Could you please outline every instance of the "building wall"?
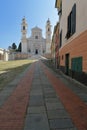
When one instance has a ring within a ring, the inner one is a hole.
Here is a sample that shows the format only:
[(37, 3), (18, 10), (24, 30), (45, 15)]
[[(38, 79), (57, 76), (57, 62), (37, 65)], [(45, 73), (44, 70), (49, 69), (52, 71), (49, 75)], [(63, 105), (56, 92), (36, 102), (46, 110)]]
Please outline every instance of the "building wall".
[(70, 70), (71, 68), (71, 59), (75, 57), (79, 57), (82, 56), (83, 58), (83, 65), (81, 66), (83, 66), (82, 70), (83, 72), (87, 72), (87, 31), (84, 32), (77, 37), (68, 44), (67, 44), (64, 46), (62, 46), (64, 47), (59, 50), (60, 58), (60, 66), (65, 66), (65, 54), (69, 53), (70, 54), (70, 58), (69, 61), (70, 59), (69, 66)]
[(0, 60), (4, 61), (8, 61), (9, 57), (8, 53), (9, 55), (9, 52), (7, 50), (0, 48)]
[[(62, 29), (62, 44), (59, 50), (60, 64), (60, 69), (65, 73), (76, 79), (81, 82), (87, 85), (87, 6), (87, 0), (62, 0), (62, 15), (60, 17), (60, 26), (59, 33), (60, 33)], [(74, 34), (68, 38), (66, 38), (67, 30), (67, 20), (69, 15), (71, 11), (73, 6), (76, 2), (76, 30)], [(79, 59), (81, 59), (81, 63), (80, 61)]]
[(25, 53), (17, 52), (11, 52), (13, 53), (9, 53), (9, 60), (16, 60), (27, 59), (32, 56), (30, 55)]
[(55, 26), (54, 28), (52, 39), (51, 46), (50, 49), (51, 47), (51, 58), (54, 64), (55, 64)]
[(23, 53), (27, 53), (28, 52), (27, 47), (27, 40), (28, 39), (24, 38), (21, 40), (22, 46), (22, 51)]
[[(62, 29), (62, 45), (64, 45), (68, 43), (73, 40), (73, 39), (79, 35), (87, 29), (87, 0), (62, 0), (62, 14), (60, 18), (60, 32)], [(75, 2), (76, 4), (76, 33), (71, 37), (67, 40), (65, 37), (67, 32), (67, 18), (74, 4)]]
[(0, 54), (0, 60), (4, 60), (4, 55)]
[(55, 60), (56, 68), (60, 67), (59, 66), (59, 59), (58, 61), (59, 55), (59, 23), (56, 24), (55, 39), (55, 57), (56, 59)]

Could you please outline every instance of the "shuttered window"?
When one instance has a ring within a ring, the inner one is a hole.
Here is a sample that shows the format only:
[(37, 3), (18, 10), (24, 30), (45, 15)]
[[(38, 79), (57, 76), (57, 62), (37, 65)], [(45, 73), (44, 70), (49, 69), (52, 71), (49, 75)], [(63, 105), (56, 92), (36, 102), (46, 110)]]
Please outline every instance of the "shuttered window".
[(67, 39), (75, 33), (76, 29), (76, 4), (73, 5), (75, 6), (73, 6), (71, 11), (67, 19), (67, 32), (66, 37)]
[(60, 36), (60, 48), (62, 45), (62, 31), (61, 29)]
[(72, 28), (71, 26), (72, 32), (72, 34), (74, 34), (76, 30), (76, 5), (75, 3), (72, 9), (72, 15), (71, 20), (71, 24)]

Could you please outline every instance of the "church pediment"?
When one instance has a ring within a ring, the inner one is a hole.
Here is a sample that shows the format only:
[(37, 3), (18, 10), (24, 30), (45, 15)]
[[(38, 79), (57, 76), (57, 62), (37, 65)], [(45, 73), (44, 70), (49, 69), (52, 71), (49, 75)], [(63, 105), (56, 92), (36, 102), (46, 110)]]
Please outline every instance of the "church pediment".
[(42, 31), (42, 29), (40, 29), (40, 28), (36, 26), (37, 27), (32, 28), (32, 31)]
[(40, 28), (36, 26), (37, 27), (32, 28), (31, 32), (31, 36), (35, 39), (41, 39), (42, 37), (42, 29), (40, 29)]

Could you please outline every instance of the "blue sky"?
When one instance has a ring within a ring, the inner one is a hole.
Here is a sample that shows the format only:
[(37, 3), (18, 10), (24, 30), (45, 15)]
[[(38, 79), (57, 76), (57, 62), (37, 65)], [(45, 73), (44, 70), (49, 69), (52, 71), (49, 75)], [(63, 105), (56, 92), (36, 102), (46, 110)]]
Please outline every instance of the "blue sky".
[(17, 46), (20, 42), (21, 38), (21, 26), (22, 18), (25, 16), (26, 19), (28, 24), (28, 38), (31, 34), (31, 29), (36, 26), (40, 27), (43, 31), (43, 35), (45, 38), (45, 27), (47, 19), (49, 18), (51, 22), (52, 27), (52, 31), (55, 24), (56, 24), (58, 20), (57, 9), (55, 7), (55, 0), (0, 0), (0, 48), (2, 48), (6, 49), (11, 45), (15, 42)]

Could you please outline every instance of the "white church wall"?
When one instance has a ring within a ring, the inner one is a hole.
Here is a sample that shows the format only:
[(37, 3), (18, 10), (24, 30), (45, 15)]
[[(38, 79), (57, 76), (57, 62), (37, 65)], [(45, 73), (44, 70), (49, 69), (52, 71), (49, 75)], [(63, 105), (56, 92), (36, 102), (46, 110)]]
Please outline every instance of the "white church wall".
[[(50, 45), (51, 47), (51, 44), (48, 45), (47, 43), (48, 39), (47, 39), (43, 38), (42, 33), (42, 29), (40, 29), (40, 28), (36, 26), (37, 27), (32, 28), (31, 32), (31, 36), (28, 38), (26, 38), (26, 31), (27, 33), (26, 27), (25, 28), (25, 30), (22, 30), (22, 52), (23, 52), (34, 54), (38, 54), (49, 53), (52, 51), (49, 51), (50, 46), (49, 48)], [(49, 19), (46, 24), (47, 24), (46, 29), (47, 30), (46, 33), (46, 38), (48, 38), (49, 32), (50, 34), (51, 36), (51, 32), (48, 31), (52, 29), (49, 28), (51, 27)], [(26, 26), (26, 23), (25, 25), (26, 21), (27, 20), (23, 19), (25, 22), (25, 23), (21, 25), (24, 26)]]

